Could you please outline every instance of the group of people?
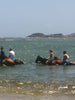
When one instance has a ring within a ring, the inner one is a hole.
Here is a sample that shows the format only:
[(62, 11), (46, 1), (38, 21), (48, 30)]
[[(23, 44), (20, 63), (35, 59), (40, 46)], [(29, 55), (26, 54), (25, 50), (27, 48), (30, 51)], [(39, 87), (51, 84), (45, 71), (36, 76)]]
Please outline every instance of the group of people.
[[(69, 63), (70, 62), (70, 58), (66, 51), (63, 51), (63, 59), (62, 64), (65, 65)], [(53, 59), (54, 59), (54, 55), (53, 50), (50, 49), (50, 51), (49, 49), (50, 55), (47, 59), (46, 64), (51, 63), (52, 63)]]
[[(66, 51), (63, 51), (63, 59), (62, 64), (65, 65), (69, 63), (70, 62), (70, 58)], [(54, 54), (53, 50), (50, 49), (50, 51), (49, 49), (50, 55), (47, 59), (46, 64), (51, 63), (52, 63), (52, 62), (54, 59)], [(2, 61), (6, 58), (8, 57), (5, 55), (4, 48), (2, 46), (0, 49), (1, 49), (0, 54), (0, 63), (2, 63)], [(9, 50), (9, 58), (13, 60), (14, 62), (15, 58), (15, 53), (11, 47)]]
[[(4, 51), (4, 47), (1, 47), (0, 50), (1, 48), (0, 53), (0, 63), (2, 63), (2, 61), (6, 58), (7, 58), (7, 56), (6, 56)], [(15, 58), (15, 53), (11, 47), (9, 50), (9, 56), (8, 57), (13, 60), (14, 62)]]

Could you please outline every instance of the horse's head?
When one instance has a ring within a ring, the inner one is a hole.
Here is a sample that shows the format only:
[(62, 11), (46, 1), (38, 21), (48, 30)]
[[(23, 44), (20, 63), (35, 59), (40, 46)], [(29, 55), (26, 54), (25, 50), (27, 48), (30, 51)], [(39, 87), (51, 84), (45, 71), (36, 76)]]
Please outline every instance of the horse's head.
[(16, 65), (20, 64), (24, 64), (21, 60), (17, 59), (14, 60), (16, 61), (14, 61)]
[(46, 60), (48, 59), (44, 58), (43, 58), (39, 56), (38, 55), (35, 61), (35, 63), (39, 63), (46, 64)]
[(40, 62), (42, 58), (39, 56), (38, 55), (35, 61), (35, 63), (36, 63)]

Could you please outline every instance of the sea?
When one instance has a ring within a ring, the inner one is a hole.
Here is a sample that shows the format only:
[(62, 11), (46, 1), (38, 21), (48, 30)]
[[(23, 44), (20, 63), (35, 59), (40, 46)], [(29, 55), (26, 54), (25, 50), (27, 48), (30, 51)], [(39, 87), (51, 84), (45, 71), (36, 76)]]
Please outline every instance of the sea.
[(61, 95), (75, 95), (75, 65), (63, 66), (65, 65), (48, 65), (36, 64), (35, 61), (38, 55), (39, 55), (42, 57), (46, 58), (50, 55), (49, 53), (49, 49), (51, 49), (54, 51), (54, 55), (61, 59), (63, 59), (63, 51), (65, 50), (70, 57), (71, 62), (72, 61), (75, 61), (75, 38), (31, 38), (27, 37), (23, 38), (0, 38), (0, 47), (2, 46), (4, 47), (4, 51), (7, 57), (8, 55), (9, 57), (9, 48), (11, 48), (15, 51), (16, 57), (16, 59), (19, 59), (23, 61), (25, 63), (21, 65), (9, 66), (4, 66), (6, 65), (0, 66), (0, 93), (12, 93), (16, 94), (31, 95), (37, 96), (48, 95), (52, 95), (56, 94)]

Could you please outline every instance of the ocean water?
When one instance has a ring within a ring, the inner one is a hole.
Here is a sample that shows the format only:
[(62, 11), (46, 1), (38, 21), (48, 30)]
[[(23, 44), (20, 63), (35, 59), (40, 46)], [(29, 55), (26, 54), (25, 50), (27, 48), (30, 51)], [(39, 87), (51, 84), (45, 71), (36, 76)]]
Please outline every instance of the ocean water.
[(16, 54), (16, 58), (17, 58), (23, 61), (24, 63), (24, 65), (9, 66), (0, 66), (0, 92), (3, 93), (13, 93), (29, 95), (40, 95), (57, 94), (64, 94), (66, 95), (75, 94), (75, 65), (71, 66), (60, 66), (56, 65), (49, 66), (40, 64), (36, 64), (35, 61), (38, 55), (39, 55), (46, 58), (47, 57), (49, 56), (49, 49), (51, 49), (54, 51), (54, 55), (60, 58), (61, 59), (63, 59), (63, 51), (66, 50), (70, 57), (71, 62), (72, 61), (75, 61), (75, 39), (73, 38), (0, 38), (0, 46), (3, 46), (6, 56), (10, 55), (9, 54), (9, 48), (13, 48)]

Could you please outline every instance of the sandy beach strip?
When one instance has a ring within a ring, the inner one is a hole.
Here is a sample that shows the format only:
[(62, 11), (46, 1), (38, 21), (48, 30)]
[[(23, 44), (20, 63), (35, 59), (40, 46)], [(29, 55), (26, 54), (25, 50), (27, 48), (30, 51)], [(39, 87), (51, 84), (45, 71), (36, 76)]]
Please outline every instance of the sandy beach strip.
[(48, 95), (44, 96), (34, 96), (26, 95), (12, 94), (0, 94), (0, 100), (75, 100), (75, 95), (66, 95), (68, 96), (64, 95), (50, 95), (46, 96)]

